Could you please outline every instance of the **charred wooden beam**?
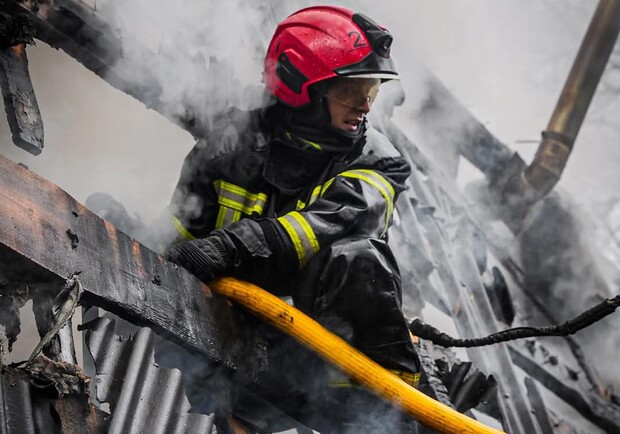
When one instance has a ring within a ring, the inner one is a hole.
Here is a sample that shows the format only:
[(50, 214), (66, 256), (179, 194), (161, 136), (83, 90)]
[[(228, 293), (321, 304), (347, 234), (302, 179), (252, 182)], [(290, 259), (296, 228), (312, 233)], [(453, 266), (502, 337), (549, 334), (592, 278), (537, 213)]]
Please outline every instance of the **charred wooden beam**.
[(0, 81), (5, 109), (14, 144), (34, 155), (40, 154), (44, 146), (44, 128), (38, 104), (28, 69), (28, 60), (24, 43), (8, 48), (0, 48)]
[(514, 345), (509, 345), (510, 355), (514, 363), (535, 379), (549, 390), (561, 398), (575, 409), (584, 417), (607, 432), (620, 432), (620, 412), (618, 407), (606, 401), (599, 395), (593, 392), (587, 393), (581, 392), (577, 389), (570, 387), (566, 382), (559, 379), (538, 363), (526, 355)]
[(44, 134), (43, 123), (30, 77), (26, 52), (26, 45), (33, 43), (34, 29), (28, 16), (23, 13), (9, 14), (5, 13), (0, 10), (0, 82), (7, 118), (14, 142), (18, 146), (37, 156), (42, 151)]
[(534, 380), (527, 376), (524, 381), (528, 397), (535, 412), (535, 416), (541, 428), (542, 434), (555, 434), (543, 399)]
[(0, 5), (0, 11), (6, 15), (27, 17), (34, 30), (34, 37), (56, 48), (62, 49), (90, 70), (101, 76), (122, 56), (121, 42), (109, 24), (99, 18), (94, 10), (82, 2), (73, 0), (51, 1), (41, 2), (29, 0), (1, 0)]
[(6, 341), (8, 352), (12, 351), (12, 345), (17, 339), (17, 337), (21, 331), (21, 323), (18, 309), (22, 308), (29, 298), (29, 291), (28, 286), (21, 283), (5, 281), (5, 282), (0, 281), (0, 326), (4, 327), (4, 337)]
[[(212, 294), (208, 288), (187, 272), (147, 249), (89, 211), (60, 188), (22, 167), (0, 156), (0, 271), (10, 279), (22, 281), (63, 280), (78, 272), (85, 291), (82, 297), (84, 302), (99, 306), (136, 324), (149, 326), (188, 348), (196, 350), (230, 367), (238, 368), (242, 359), (264, 364), (264, 356), (258, 356), (247, 340), (248, 336), (240, 337), (235, 317), (225, 298)], [(243, 369), (251, 371), (251, 367), (244, 364)]]
[[(35, 37), (55, 48), (62, 50), (114, 87), (130, 95), (163, 115), (195, 136), (199, 136), (204, 133), (204, 126), (200, 120), (199, 108), (189, 107), (181, 114), (177, 107), (162, 99), (162, 85), (153, 73), (157, 65), (144, 63), (157, 60), (157, 53), (151, 53), (145, 48), (141, 51), (145, 54), (138, 59), (124, 57), (122, 39), (106, 20), (100, 17), (96, 11), (81, 1), (73, 0), (52, 1), (46, 2), (15, 0), (1, 0), (0, 11), (11, 15), (24, 14), (30, 19), (35, 31)], [(138, 42), (133, 40), (132, 45), (138, 46)]]

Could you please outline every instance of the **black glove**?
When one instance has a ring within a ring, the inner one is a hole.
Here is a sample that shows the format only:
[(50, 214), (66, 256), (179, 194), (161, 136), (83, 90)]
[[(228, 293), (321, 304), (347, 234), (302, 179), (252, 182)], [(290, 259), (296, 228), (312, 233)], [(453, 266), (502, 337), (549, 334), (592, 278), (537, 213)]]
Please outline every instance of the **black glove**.
[(169, 248), (166, 252), (165, 258), (185, 268), (202, 281), (207, 282), (226, 273), (232, 267), (235, 247), (226, 235), (212, 234), (209, 237), (180, 243)]

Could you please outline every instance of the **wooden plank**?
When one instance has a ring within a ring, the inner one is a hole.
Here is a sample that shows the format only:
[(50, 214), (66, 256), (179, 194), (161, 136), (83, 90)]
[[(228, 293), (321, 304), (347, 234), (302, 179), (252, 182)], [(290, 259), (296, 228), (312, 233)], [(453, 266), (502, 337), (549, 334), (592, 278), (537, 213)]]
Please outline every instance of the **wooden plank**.
[[(149, 51), (146, 47), (139, 48), (139, 41), (131, 40), (132, 49), (143, 53), (136, 59), (125, 57), (123, 51), (123, 41), (110, 23), (103, 18), (92, 8), (83, 2), (76, 0), (65, 0), (61, 2), (38, 2), (15, 0), (0, 2), (0, 10), (10, 14), (26, 14), (35, 30), (35, 37), (55, 48), (62, 50), (114, 87), (137, 99), (195, 136), (205, 135), (204, 113), (207, 108), (201, 98), (202, 107), (195, 104), (180, 113), (177, 106), (162, 98), (163, 84), (153, 71), (160, 69), (158, 54)], [(209, 71), (196, 71), (197, 76), (207, 73)]]
[[(301, 345), (286, 338), (274, 348), (254, 331), (257, 325), (253, 320), (243, 328), (234, 310), (225, 298), (211, 293), (210, 289), (187, 272), (154, 253), (95, 215), (58, 187), (30, 171), (0, 156), (0, 272), (12, 280), (50, 281), (60, 282), (78, 272), (84, 290), (83, 301), (103, 308), (137, 325), (145, 325), (191, 350), (191, 358), (204, 354), (236, 371), (232, 379), (227, 377), (244, 397), (258, 395), (266, 407), (274, 406), (282, 411), (296, 411), (299, 418), (311, 410), (295, 408), (300, 393), (305, 393), (303, 383), (291, 383), (293, 377), (270, 365), (273, 350), (277, 356), (285, 348), (296, 353), (294, 360), (315, 360), (320, 364), (324, 363)], [(287, 366), (289, 357), (276, 367)]]
[(226, 299), (211, 293), (207, 287), (187, 272), (149, 250), (88, 210), (60, 188), (30, 171), (0, 156), (0, 247), (4, 247), (0, 263), (5, 265), (1, 272), (11, 279), (48, 280), (50, 275), (65, 279), (78, 272), (85, 291), (83, 298), (85, 302), (99, 306), (133, 323), (150, 327), (188, 348), (197, 350), (233, 368), (239, 368), (238, 360), (246, 359), (259, 364), (250, 339), (246, 336), (239, 338), (236, 318)]
[(34, 155), (40, 154), (44, 145), (44, 127), (28, 68), (28, 60), (24, 43), (11, 47), (0, 49), (0, 82), (7, 117), (14, 144)]

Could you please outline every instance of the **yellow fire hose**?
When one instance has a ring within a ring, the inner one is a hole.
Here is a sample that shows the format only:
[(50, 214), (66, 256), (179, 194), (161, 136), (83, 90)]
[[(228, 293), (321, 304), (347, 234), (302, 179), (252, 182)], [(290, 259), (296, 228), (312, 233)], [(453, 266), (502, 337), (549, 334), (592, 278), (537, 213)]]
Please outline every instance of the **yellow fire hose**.
[(441, 433), (480, 433), (497, 434), (503, 432), (489, 427), (454, 410), (420, 392), (352, 347), (347, 342), (328, 331), (315, 321), (277, 297), (254, 285), (234, 278), (221, 278), (210, 283), (209, 287), (219, 294), (228, 297), (299, 341), (319, 354), (357, 382), (367, 387), (385, 399), (404, 409), (409, 415), (426, 426)]

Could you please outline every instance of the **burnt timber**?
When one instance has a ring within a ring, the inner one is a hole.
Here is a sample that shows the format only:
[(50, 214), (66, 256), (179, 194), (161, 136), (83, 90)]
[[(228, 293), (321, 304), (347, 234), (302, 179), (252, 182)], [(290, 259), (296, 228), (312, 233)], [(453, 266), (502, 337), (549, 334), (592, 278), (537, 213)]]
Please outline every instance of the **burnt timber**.
[(83, 297), (85, 303), (99, 306), (127, 320), (152, 327), (177, 341), (233, 368), (237, 366), (241, 349), (244, 357), (248, 356), (244, 343), (238, 341), (233, 332), (236, 328), (233, 314), (225, 299), (211, 294), (209, 289), (187, 272), (147, 249), (105, 221), (93, 214), (58, 187), (24, 168), (0, 156), (0, 242), (2, 273), (11, 280), (32, 281), (49, 281), (51, 276), (60, 282), (78, 272), (85, 291)]
[[(179, 114), (171, 104), (162, 99), (162, 89), (157, 79), (151, 72), (157, 65), (134, 62), (123, 55), (122, 42), (107, 22), (99, 17), (94, 9), (82, 2), (74, 0), (55, 0), (43, 2), (28, 0), (0, 0), (0, 11), (11, 15), (24, 14), (29, 18), (35, 31), (36, 38), (55, 48), (62, 50), (114, 87), (130, 95), (163, 115), (173, 122), (196, 136), (204, 133), (205, 127), (193, 113), (201, 114), (198, 107), (188, 107), (183, 114)], [(156, 53), (151, 53), (146, 59), (157, 59)]]
[(34, 155), (40, 154), (43, 148), (44, 130), (41, 116), (28, 68), (28, 62), (25, 44), (23, 43), (10, 47), (0, 47), (0, 80), (5, 108), (14, 143), (18, 146)]
[[(80, 219), (83, 208), (76, 207), (78, 216), (62, 214), (61, 219), (67, 224), (54, 226), (56, 236), (46, 232), (50, 242), (63, 245), (53, 250), (63, 255), (64, 265), (50, 260), (34, 267), (30, 261), (36, 257), (25, 255), (43, 254), (41, 245), (20, 246), (22, 255), (15, 255), (12, 247), (3, 260), (15, 260), (22, 265), (7, 268), (14, 272), (18, 269), (30, 272), (29, 277), (47, 278), (47, 274), (54, 274), (61, 280), (78, 271), (86, 272), (92, 269), (96, 272), (116, 270), (129, 275), (115, 277), (107, 276), (100, 278), (103, 283), (98, 290), (90, 284), (100, 282), (95, 277), (89, 282), (84, 300), (99, 305), (142, 324), (149, 324), (180, 342), (193, 337), (195, 333), (183, 334), (179, 325), (171, 332), (156, 324), (157, 319), (173, 319), (182, 323), (184, 319), (177, 319), (174, 308), (166, 311), (166, 316), (158, 317), (152, 306), (142, 309), (140, 298), (144, 296), (140, 290), (146, 288), (149, 295), (161, 277), (159, 273), (164, 263), (134, 241), (125, 238), (118, 249), (131, 266), (127, 272), (122, 268), (103, 268), (97, 262), (84, 265), (77, 256), (85, 251), (99, 253), (99, 246), (91, 241), (85, 243), (85, 237), (104, 235), (110, 238), (112, 233), (121, 234), (104, 224), (105, 234), (98, 225), (103, 224), (95, 219)], [(142, 78), (131, 82), (115, 64), (122, 56), (121, 42), (102, 19), (89, 8), (79, 2), (69, 0), (44, 2), (36, 8), (37, 2), (0, 1), (0, 9), (11, 11), (21, 10), (31, 14), (37, 31), (37, 38), (63, 50), (114, 86), (128, 93), (196, 135), (201, 135), (201, 129), (195, 123), (195, 118), (172, 116), (164, 104), (158, 98), (158, 86), (146, 67), (141, 70)], [(468, 119), (461, 124), (448, 126), (456, 133), (445, 136), (459, 138), (458, 143), (448, 143), (481, 170), (492, 184), (497, 178), (523, 171), (526, 165), (521, 158), (498, 140), (462, 106), (439, 82), (435, 81), (427, 103), (421, 112), (422, 121), (455, 113)], [(502, 361), (509, 364), (511, 358), (515, 364), (577, 409), (588, 418), (611, 432), (620, 429), (620, 421), (617, 408), (611, 404), (606, 408), (607, 399), (595, 390), (584, 392), (578, 388), (562, 387), (561, 380), (552, 381), (547, 370), (518, 356), (511, 347), (507, 358), (505, 348), (501, 351)], [(234, 354), (227, 360), (223, 350), (236, 349), (235, 337), (224, 333), (222, 342), (205, 342), (190, 339), (189, 347), (198, 349), (232, 366), (236, 359)], [(416, 165), (421, 172), (431, 177), (434, 181), (442, 180), (441, 187), (450, 191), (450, 181), (438, 176), (432, 161), (425, 160), (423, 154), (413, 154)], [(458, 317), (465, 332), (474, 334), (479, 326), (474, 315), (470, 317), (467, 309), (458, 308), (453, 317)], [(452, 287), (439, 296), (449, 301), (448, 306), (457, 306), (461, 295), (448, 290), (456, 290)], [(223, 306), (224, 311), (211, 312), (219, 325), (220, 319), (214, 315), (222, 315), (222, 321), (234, 323), (228, 306), (214, 300)], [(531, 410), (537, 412), (536, 417), (543, 433), (549, 425), (538, 413), (544, 410), (530, 398)], [(426, 209), (441, 209), (436, 191), (431, 191), (426, 199)], [(188, 296), (190, 305), (203, 288), (190, 278)], [(456, 287), (460, 283), (457, 278), (452, 278), (448, 261), (442, 261), (439, 268), (447, 281), (453, 280)], [(146, 276), (144, 286), (137, 285), (126, 291), (125, 283), (142, 276), (138, 262)], [(388, 124), (391, 135), (401, 146), (407, 139), (394, 125)], [(479, 306), (472, 307), (493, 315), (486, 305), (484, 294), (478, 291), (476, 300)], [(431, 216), (420, 211), (421, 207), (416, 207), (417, 217), (422, 223), (427, 222), (429, 227), (436, 223)], [(507, 391), (512, 397), (521, 396), (518, 381), (514, 380)], [(36, 229), (43, 231), (46, 227), (43, 223), (39, 226), (29, 225), (21, 239), (24, 244), (28, 244), (27, 230)], [(414, 187), (421, 197), (428, 186), (419, 181)], [(177, 277), (184, 278), (182, 273), (173, 276), (168, 269), (170, 279), (166, 281), (170, 289)], [(134, 248), (149, 260), (133, 260)], [(453, 205), (460, 206), (466, 202), (459, 197), (451, 196)], [(528, 397), (534, 394), (535, 387), (527, 386), (531, 379), (526, 378)], [(530, 409), (524, 405), (518, 415), (525, 418)], [(107, 264), (113, 250), (102, 249)], [(439, 240), (443, 237), (443, 226), (435, 229)], [(435, 246), (439, 251), (434, 257), (441, 257), (441, 251), (449, 250), (439, 245)], [(538, 427), (528, 422), (528, 432), (536, 432)], [(14, 201), (29, 200), (30, 196), (14, 196)], [(218, 335), (209, 325), (198, 327)], [(418, 248), (429, 235), (421, 233)], [(62, 194), (55, 199), (62, 204), (67, 200)], [(27, 205), (18, 211), (27, 215), (29, 209)], [(155, 298), (167, 302), (161, 293), (157, 293)], [(50, 190), (57, 194), (59, 190), (49, 184)], [(468, 265), (460, 268), (470, 270), (475, 268)], [(90, 225), (91, 220), (97, 229), (89, 229)], [(477, 276), (468, 276), (475, 283)], [(591, 402), (591, 408), (582, 404)], [(412, 154), (410, 145), (406, 150)]]

